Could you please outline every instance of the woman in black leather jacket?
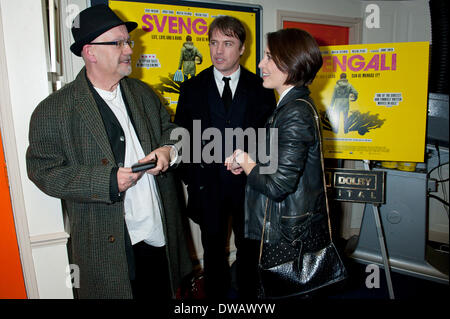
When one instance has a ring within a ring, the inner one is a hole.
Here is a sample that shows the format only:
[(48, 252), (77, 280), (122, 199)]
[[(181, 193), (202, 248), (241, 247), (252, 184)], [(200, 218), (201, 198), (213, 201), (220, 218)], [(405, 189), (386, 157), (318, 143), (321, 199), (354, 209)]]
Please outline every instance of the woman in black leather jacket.
[(322, 65), (322, 57), (316, 42), (309, 33), (298, 29), (285, 29), (267, 34), (267, 47), (264, 52), (264, 57), (258, 65), (261, 69), (265, 88), (274, 88), (280, 96), (277, 107), (266, 124), (266, 150), (270, 149), (270, 143), (277, 143), (277, 154), (271, 154), (271, 160), (278, 161), (275, 172), (266, 173), (269, 163), (264, 164), (254, 160), (248, 153), (238, 149), (226, 161), (227, 168), (235, 174), (243, 172), (247, 174), (245, 218), (245, 236), (258, 242), (258, 258), (259, 256), (259, 243), (264, 235), (264, 245), (276, 245), (281, 241), (292, 243), (302, 241), (303, 249), (315, 251), (327, 245), (330, 241), (328, 218), (326, 208), (326, 197), (324, 189), (324, 176), (322, 171), (321, 138), (318, 128), (319, 120), (318, 113), (309, 95), (308, 85), (312, 82)]

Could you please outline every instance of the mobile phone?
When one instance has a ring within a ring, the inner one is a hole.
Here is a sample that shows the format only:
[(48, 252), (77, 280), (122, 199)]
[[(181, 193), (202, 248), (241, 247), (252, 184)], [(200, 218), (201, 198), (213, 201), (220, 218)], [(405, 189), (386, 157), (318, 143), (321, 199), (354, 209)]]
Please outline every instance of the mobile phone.
[(137, 163), (131, 166), (133, 174), (134, 173), (139, 172), (145, 170), (151, 169), (155, 167), (157, 162), (157, 160), (156, 155), (154, 160), (153, 160), (141, 163)]

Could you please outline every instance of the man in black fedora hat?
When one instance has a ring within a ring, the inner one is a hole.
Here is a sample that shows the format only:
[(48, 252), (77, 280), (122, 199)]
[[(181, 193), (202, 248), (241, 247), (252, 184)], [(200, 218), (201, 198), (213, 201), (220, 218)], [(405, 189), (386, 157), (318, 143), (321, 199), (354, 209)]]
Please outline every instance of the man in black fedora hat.
[[(175, 141), (170, 139), (170, 133), (176, 126), (169, 121), (169, 115), (156, 94), (144, 82), (126, 77), (131, 73), (133, 42), (128, 34), (138, 26), (136, 22), (123, 22), (107, 5), (97, 5), (82, 11), (74, 20), (72, 32), (75, 41), (70, 48), (74, 54), (83, 58), (85, 65), (74, 81), (49, 96), (38, 105), (31, 118), (27, 156), (27, 169), (29, 178), (45, 193), (61, 199), (70, 223), (70, 262), (79, 268), (79, 283), (74, 291), (79, 298), (164, 298), (173, 297), (180, 280), (191, 271), (192, 263), (187, 250), (184, 227), (180, 212), (183, 202), (176, 180), (168, 168), (177, 156)], [(155, 160), (157, 166), (146, 171), (133, 172), (131, 167), (134, 163)]]

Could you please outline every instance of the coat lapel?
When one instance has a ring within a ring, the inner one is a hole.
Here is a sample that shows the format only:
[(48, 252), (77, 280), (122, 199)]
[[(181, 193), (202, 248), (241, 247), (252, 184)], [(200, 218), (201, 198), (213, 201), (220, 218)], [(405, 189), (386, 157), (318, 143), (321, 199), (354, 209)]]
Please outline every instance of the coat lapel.
[(78, 112), (83, 121), (97, 143), (100, 149), (106, 156), (110, 163), (115, 163), (115, 159), (109, 143), (109, 140), (104, 126), (103, 121), (93, 96), (90, 91), (87, 81), (85, 68), (83, 68), (78, 75), (73, 84), (75, 88), (74, 101), (75, 108)]
[(139, 94), (132, 94), (129, 85), (125, 79), (120, 82), (120, 84), (123, 88), (122, 93), (128, 104), (132, 119), (133, 119), (134, 128), (137, 134), (145, 155), (149, 154), (152, 150), (155, 143), (153, 141), (157, 140), (151, 127), (149, 127), (149, 123), (153, 120), (147, 115), (146, 115), (144, 103), (142, 99)]
[(299, 98), (303, 98), (303, 99), (308, 97), (310, 93), (309, 89), (307, 87), (301, 86), (303, 87), (293, 87), (283, 98), (279, 103), (278, 107), (277, 105), (277, 110), (281, 108), (285, 105), (289, 103), (291, 101)]
[(202, 124), (202, 129), (206, 128), (211, 126), (211, 122), (210, 105), (221, 105), (222, 101), (214, 78), (213, 65), (207, 69), (208, 73), (204, 80), (203, 86), (209, 94), (202, 94), (202, 92), (199, 92), (199, 97), (204, 101), (199, 104), (201, 108), (200, 113)]
[(249, 104), (253, 104), (251, 103), (247, 103), (248, 96), (247, 91), (247, 87), (246, 85), (248, 82), (245, 76), (245, 70), (241, 65), (241, 71), (239, 80), (233, 100), (232, 104), (232, 108), (237, 108), (235, 107), (244, 108), (244, 129), (250, 126), (252, 126), (251, 123), (251, 118), (248, 117), (252, 114), (253, 114), (249, 108)]

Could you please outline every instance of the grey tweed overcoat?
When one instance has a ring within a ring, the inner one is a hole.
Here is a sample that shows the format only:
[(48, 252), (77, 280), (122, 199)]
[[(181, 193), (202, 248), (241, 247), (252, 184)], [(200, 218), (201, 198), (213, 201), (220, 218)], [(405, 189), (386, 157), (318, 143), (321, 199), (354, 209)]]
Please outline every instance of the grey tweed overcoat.
[[(125, 247), (124, 202), (110, 202), (110, 174), (113, 167), (117, 166), (100, 113), (88, 84), (84, 67), (75, 80), (49, 96), (38, 105), (31, 117), (29, 136), (29, 145), (26, 156), (28, 176), (46, 194), (61, 199), (70, 223), (70, 262), (79, 266), (80, 272), (80, 286), (77, 290), (79, 298), (132, 298)], [(145, 154), (162, 145), (174, 143), (169, 138), (171, 130), (176, 126), (169, 121), (169, 115), (157, 96), (146, 84), (141, 81), (125, 77), (120, 83), (123, 89), (131, 111), (137, 133)], [(191, 271), (192, 265), (187, 248), (184, 226), (181, 216), (182, 195), (178, 192), (178, 184), (171, 172), (156, 177), (158, 192), (162, 201), (162, 214), (173, 295), (181, 279)]]

